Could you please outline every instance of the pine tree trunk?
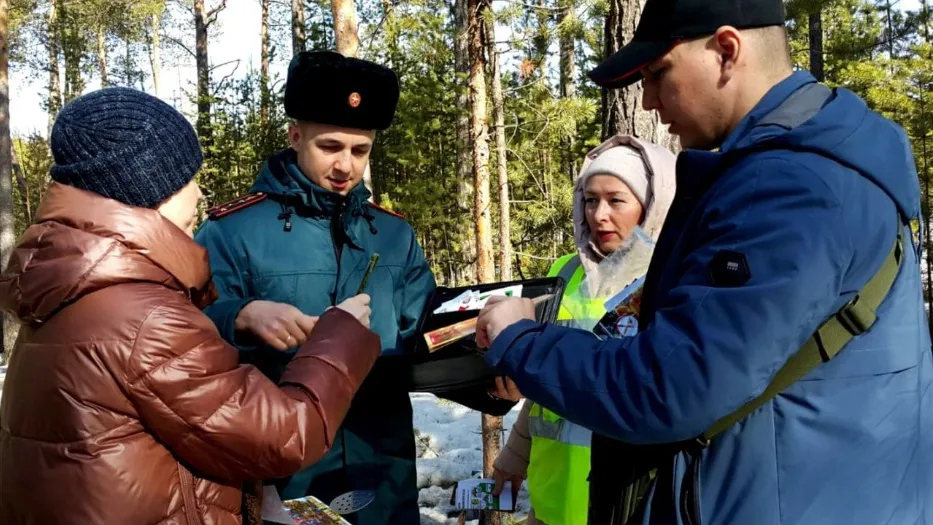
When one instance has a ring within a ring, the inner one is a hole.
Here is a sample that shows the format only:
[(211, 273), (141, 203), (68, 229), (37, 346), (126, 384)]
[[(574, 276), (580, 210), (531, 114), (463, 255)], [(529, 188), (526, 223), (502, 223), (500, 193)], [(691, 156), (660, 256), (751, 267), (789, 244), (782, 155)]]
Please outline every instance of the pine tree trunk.
[[(921, 139), (923, 161), (921, 178), (924, 182), (924, 190), (922, 200), (926, 205), (922, 206), (925, 237), (924, 257), (926, 269), (926, 300), (929, 304), (927, 313), (928, 317), (928, 325), (931, 335), (933, 335), (933, 268), (931, 264), (930, 255), (933, 250), (933, 237), (931, 237), (931, 219), (933, 219), (933, 203), (931, 199), (929, 160), (927, 145), (927, 136), (929, 132), (929, 121), (927, 117), (925, 101), (927, 75), (921, 71), (919, 78), (919, 87), (922, 128)], [(923, 24), (924, 43), (930, 45), (929, 21), (930, 23), (927, 0), (921, 0), (921, 9)], [(927, 56), (923, 59), (930, 60), (931, 56)]]
[(81, 63), (84, 52), (84, 44), (82, 30), (75, 16), (69, 14), (64, 5), (68, 4), (59, 4), (61, 19), (59, 26), (63, 36), (61, 40), (62, 49), (65, 62), (65, 77), (64, 104), (69, 102), (83, 93), (84, 83), (81, 73), (82, 67)]
[(546, 86), (547, 78), (547, 58), (551, 40), (549, 24), (551, 20), (551, 14), (548, 8), (546, 0), (539, 0), (538, 5), (541, 9), (535, 9), (534, 11), (537, 21), (535, 34), (533, 38), (534, 50), (534, 63), (538, 77), (538, 80), (541, 84)]
[[(124, 39), (125, 49), (125, 55), (124, 60), (126, 84), (127, 87), (133, 87), (134, 81), (137, 77), (135, 74), (135, 60), (130, 37), (128, 36)], [(142, 75), (138, 75), (140, 81), (139, 89), (143, 91), (144, 87), (142, 84)]]
[[(354, 0), (331, 0), (331, 5), (334, 24), (334, 34), (337, 52), (347, 57), (357, 57), (359, 50), (358, 21)], [(366, 166), (363, 176), (363, 185), (371, 191), (370, 202), (378, 200), (376, 194), (370, 166)]]
[(159, 97), (160, 91), (160, 72), (161, 68), (160, 49), (160, 34), (161, 28), (162, 12), (158, 11), (151, 16), (151, 33), (148, 39), (150, 64), (151, 64), (153, 87), (155, 95)]
[(357, 57), (359, 49), (358, 20), (355, 5), (353, 0), (331, 0), (332, 11), (333, 15), (336, 46), (337, 52), (345, 56)]
[(268, 128), (271, 100), (269, 85), (270, 80), (269, 74), (271, 58), (270, 53), (269, 12), (270, 4), (271, 0), (261, 0), (261, 57), (260, 86), (261, 93), (260, 98), (260, 121), (263, 129)]
[(60, 36), (58, 31), (57, 12), (57, 0), (50, 0), (46, 34), (47, 39), (49, 80), (48, 91), (48, 136), (51, 136), (52, 127), (59, 111), (62, 106), (61, 80), (60, 76), (59, 63)]
[[(475, 234), (477, 250), (476, 270), (478, 279), (482, 284), (495, 281), (490, 212), (489, 140), (487, 124), (487, 102), (483, 37), (483, 26), (484, 8), (488, 5), (485, 0), (469, 0), (467, 6), (470, 67), (469, 77), (471, 118), (471, 134), (473, 141), (473, 165)], [(484, 476), (491, 478), (493, 463), (499, 451), (499, 443), (502, 426), (502, 418), (483, 414), (482, 419), (483, 461)], [(484, 515), (484, 525), (498, 525), (501, 517), (497, 512)]]
[(18, 188), (25, 221), (27, 225), (31, 224), (33, 219), (29, 197), (30, 193), (28, 184), (23, 173), (22, 167), (18, 161), (15, 147), (11, 147), (11, 165), (13, 176), (15, 177)]
[(210, 155), (212, 143), (211, 114), (210, 79), (208, 51), (208, 23), (205, 11), (204, 0), (194, 0), (194, 9), (196, 40), (197, 101), (198, 113), (196, 123), (197, 133), (206, 154)]
[(889, 50), (889, 57), (891, 59), (891, 74), (894, 75), (894, 65), (892, 60), (896, 58), (895, 45), (895, 36), (893, 28), (892, 15), (892, 5), (890, 0), (886, 0), (886, 8), (887, 42)]
[(490, 209), (489, 138), (487, 124), (487, 99), (485, 73), (485, 59), (482, 35), (482, 21), (484, 0), (469, 0), (468, 6), (470, 73), (469, 81), (471, 109), (470, 121), (473, 150), (474, 207), (475, 229), (475, 236), (477, 244), (477, 276), (480, 282), (492, 282), (495, 277), (493, 265)]
[(573, 24), (574, 16), (574, 0), (561, 0), (558, 16), (560, 54), (559, 58), (560, 70), (560, 98), (571, 98), (576, 96), (575, 79), (576, 75), (575, 58), (575, 41), (574, 34), (567, 26)]
[(821, 10), (817, 7), (817, 11), (809, 15), (809, 48), (810, 70), (811, 74), (820, 82), (825, 81), (823, 50), (823, 35)]
[[(470, 129), (469, 96), (468, 86), (462, 82), (458, 85), (457, 106), (457, 164), (456, 181), (458, 186), (457, 197), (458, 215), (465, 215), (473, 209), (474, 188), (472, 182), (472, 173), (473, 167)], [(456, 73), (463, 79), (468, 78), (470, 69), (470, 59), (467, 0), (455, 0), (454, 13), (456, 32), (454, 53)], [(476, 240), (473, 233), (473, 226), (468, 220), (460, 220), (458, 236), (463, 248), (460, 252), (462, 258), (458, 267), (458, 278), (450, 285), (475, 283), (476, 279), (475, 265), (476, 251)]]
[(109, 85), (107, 71), (107, 59), (106, 42), (103, 24), (99, 24), (96, 31), (97, 43), (98, 68), (102, 87), (106, 87)]
[[(0, 268), (5, 270), (15, 243), (15, 228), (13, 204), (12, 159), (12, 150), (10, 124), (10, 108), (8, 74), (9, 52), (8, 34), (9, 10), (9, 0), (0, 0)], [(15, 320), (10, 315), (4, 315), (2, 326), (3, 352), (8, 356), (12, 350), (18, 330)]]
[(305, 50), (306, 45), (305, 13), (303, 0), (292, 0), (291, 6), (292, 12), (292, 41), (293, 55)]
[[(510, 214), (509, 181), (507, 167), (507, 152), (505, 130), (504, 102), (501, 81), (499, 58), (495, 42), (495, 32), (493, 16), (485, 16), (484, 20), (485, 24), (485, 38), (491, 78), (490, 80), (495, 124), (494, 130), (495, 138), (498, 181), (499, 227), (499, 268), (501, 281), (512, 281), (512, 252)], [(486, 11), (491, 15), (493, 10), (491, 0), (487, 0)]]
[[(574, 0), (561, 0), (558, 15), (559, 38), (560, 90), (560, 98), (565, 99), (572, 99), (576, 97), (575, 37), (574, 33), (569, 26), (574, 23)], [(577, 127), (573, 121), (570, 136), (562, 139), (562, 147), (563, 169), (572, 182), (577, 176), (577, 163), (574, 151), (575, 139)]]
[[(667, 147), (675, 152), (679, 151), (679, 141), (668, 133), (667, 127), (660, 122), (660, 118), (656, 113), (643, 110), (641, 104), (643, 90), (640, 82), (625, 88), (610, 90), (603, 89), (603, 138), (605, 139), (619, 133), (629, 134)], [(633, 37), (644, 4), (639, 0), (610, 0), (610, 9), (606, 19), (605, 36), (605, 57), (611, 56)]]

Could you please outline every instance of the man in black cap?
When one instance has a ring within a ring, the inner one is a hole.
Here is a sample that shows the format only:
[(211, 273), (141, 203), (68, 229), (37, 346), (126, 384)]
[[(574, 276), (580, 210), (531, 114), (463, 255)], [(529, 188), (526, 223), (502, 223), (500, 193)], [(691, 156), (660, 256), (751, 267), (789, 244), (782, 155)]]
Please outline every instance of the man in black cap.
[(362, 525), (406, 524), (419, 523), (412, 409), (405, 382), (380, 365), (403, 353), (435, 281), (412, 229), (400, 216), (369, 203), (370, 193), (362, 183), (376, 131), (386, 129), (392, 121), (399, 96), (399, 82), (393, 71), (374, 63), (329, 52), (301, 52), (292, 59), (286, 80), (285, 111), (293, 120), (287, 133), (291, 146), (268, 160), (248, 196), (214, 208), (195, 238), (209, 250), (213, 275), (221, 298), (206, 310), (224, 337), (241, 350), (241, 361), (254, 364), (275, 380), (326, 309), (358, 293), (373, 254), (380, 256), (364, 290), (371, 298), (371, 328), (381, 337), (382, 356), (357, 394), (330, 452), (312, 468), (276, 483), (284, 500), (312, 495), (326, 502), (351, 490), (375, 490), (376, 500), (350, 519)]
[(529, 399), (593, 431), (589, 522), (594, 525), (619, 524), (683, 525), (898, 524), (933, 523), (933, 455), (921, 451), (933, 450), (933, 362), (919, 274), (919, 252), (909, 224), (919, 218), (919, 184), (907, 136), (899, 126), (872, 111), (852, 91), (823, 87), (806, 71), (792, 71), (781, 0), (648, 0), (633, 40), (589, 74), (596, 83), (614, 89), (643, 80), (645, 109), (655, 110), (687, 149), (678, 158), (677, 190), (643, 286), (638, 335), (602, 341), (590, 333), (534, 323), (534, 306), (522, 298), (489, 303), (480, 316), (476, 335), (489, 363), (502, 369)]

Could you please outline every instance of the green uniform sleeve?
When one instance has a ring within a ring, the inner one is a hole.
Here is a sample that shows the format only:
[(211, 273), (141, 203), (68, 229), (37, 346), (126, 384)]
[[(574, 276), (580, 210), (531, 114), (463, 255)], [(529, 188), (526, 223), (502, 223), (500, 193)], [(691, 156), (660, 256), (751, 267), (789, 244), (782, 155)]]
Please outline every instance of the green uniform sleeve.
[(400, 311), (399, 328), (399, 341), (398, 348), (408, 350), (412, 349), (412, 339), (416, 334), (417, 325), (429, 296), (436, 287), (435, 278), (414, 233), (412, 233), (406, 266), (400, 284), (395, 291), (395, 299)]
[(245, 265), (247, 258), (245, 251), (239, 246), (233, 244), (233, 239), (225, 234), (221, 226), (216, 222), (211, 221), (204, 224), (195, 235), (195, 240), (208, 250), (213, 281), (219, 295), (218, 299), (203, 311), (214, 322), (223, 338), (241, 350), (255, 349), (256, 340), (245, 334), (236, 334), (235, 321), (241, 309), (255, 298), (249, 286), (249, 272)]

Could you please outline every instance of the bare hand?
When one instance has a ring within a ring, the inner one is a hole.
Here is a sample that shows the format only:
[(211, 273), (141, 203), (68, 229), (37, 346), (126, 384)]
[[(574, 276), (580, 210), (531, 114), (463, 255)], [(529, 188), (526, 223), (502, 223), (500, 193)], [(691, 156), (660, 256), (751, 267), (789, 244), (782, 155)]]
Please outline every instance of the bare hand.
[(516, 402), (522, 400), (524, 396), (522, 395), (517, 386), (512, 380), (506, 377), (495, 377), (495, 388), (490, 390), (490, 394), (497, 398)]
[(516, 503), (519, 491), (524, 480), (522, 476), (513, 475), (498, 469), (494, 469), (493, 476), (495, 483), (493, 494), (494, 496), (498, 496), (504, 487), (505, 482), (510, 481), (511, 483), (512, 501)]
[(477, 345), (481, 348), (489, 348), (500, 333), (512, 324), (524, 319), (535, 320), (535, 305), (530, 299), (495, 296), (489, 298), (485, 306), (481, 311), (478, 318), (476, 332)]
[(280, 351), (284, 351), (300, 345), (305, 342), (319, 318), (306, 315), (293, 306), (287, 304), (268, 301), (257, 300), (249, 303), (240, 310), (235, 322), (236, 330), (252, 332), (266, 344)]
[(360, 294), (345, 300), (335, 307), (343, 310), (352, 315), (362, 324), (369, 329), (370, 325), (371, 310), (370, 305), (371, 300), (369, 295), (365, 294)]

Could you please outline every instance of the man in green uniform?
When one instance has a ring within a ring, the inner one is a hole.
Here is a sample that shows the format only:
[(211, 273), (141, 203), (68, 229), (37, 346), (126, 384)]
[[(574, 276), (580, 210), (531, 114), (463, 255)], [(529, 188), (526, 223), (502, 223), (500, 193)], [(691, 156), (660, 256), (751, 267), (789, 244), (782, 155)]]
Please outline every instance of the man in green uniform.
[(240, 349), (242, 361), (256, 365), (275, 380), (323, 311), (356, 294), (374, 253), (380, 257), (363, 291), (371, 296), (371, 327), (380, 337), (384, 353), (358, 393), (329, 453), (316, 465), (276, 484), (284, 500), (311, 494), (326, 502), (349, 490), (375, 490), (376, 500), (350, 519), (361, 525), (419, 524), (412, 408), (405, 382), (391, 365), (407, 348), (428, 296), (437, 285), (411, 227), (399, 216), (368, 203), (370, 193), (361, 182), (367, 168), (376, 130), (386, 129), (392, 121), (399, 96), (399, 82), (394, 72), (380, 65), (330, 52), (300, 52), (291, 62), (286, 83), (285, 111), (294, 121), (288, 131), (290, 147), (268, 159), (249, 195), (213, 209), (195, 239), (209, 250), (212, 272), (221, 298), (206, 310), (224, 337)]

